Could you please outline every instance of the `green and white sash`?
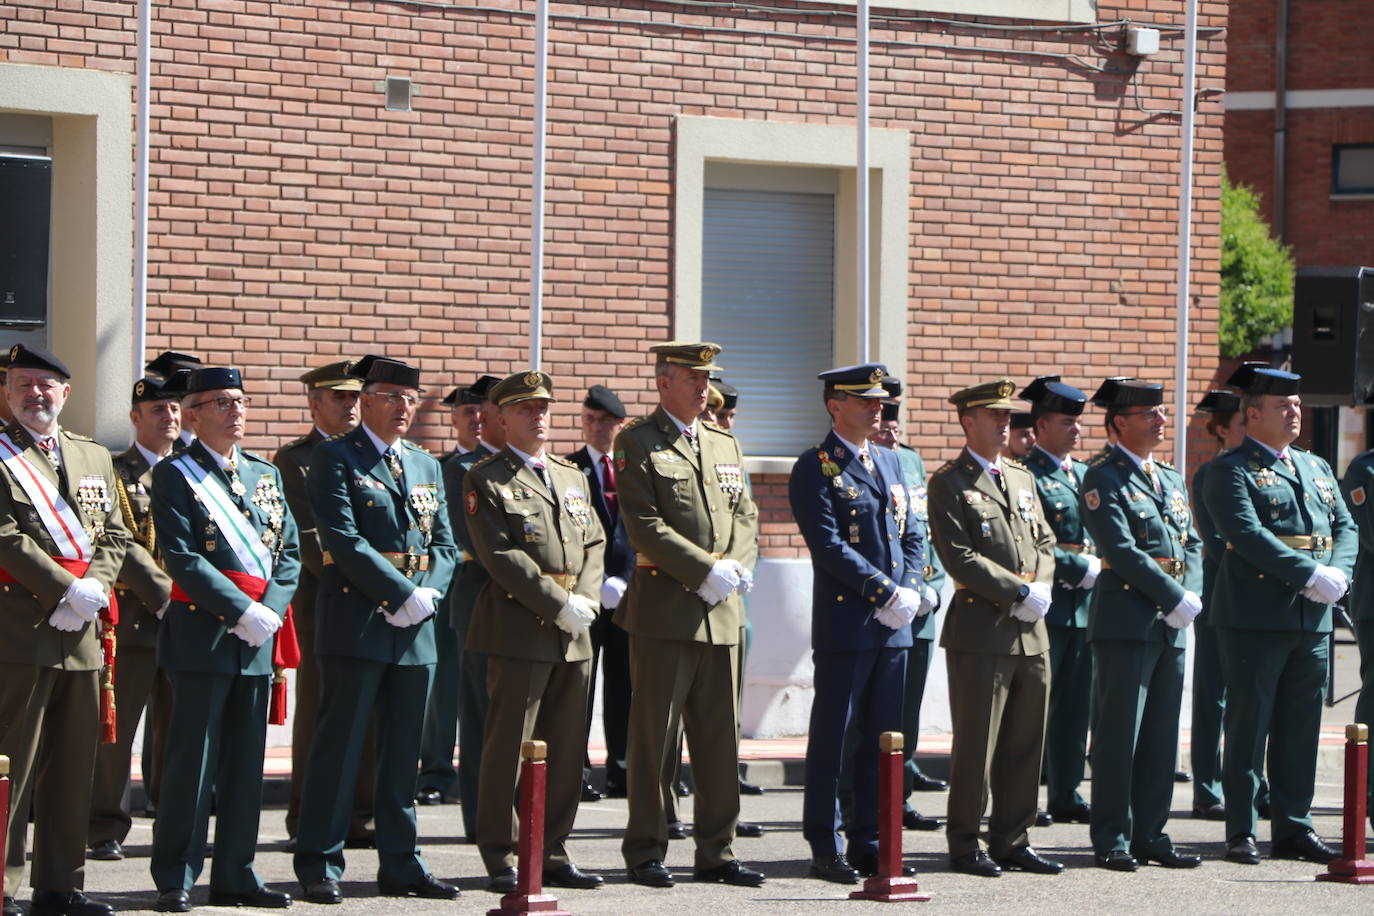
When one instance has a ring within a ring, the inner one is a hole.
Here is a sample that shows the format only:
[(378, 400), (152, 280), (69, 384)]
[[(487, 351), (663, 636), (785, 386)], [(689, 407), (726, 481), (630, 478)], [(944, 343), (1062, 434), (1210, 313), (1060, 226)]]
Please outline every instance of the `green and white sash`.
[(272, 553), (262, 542), (259, 533), (237, 507), (225, 486), (216, 478), (206, 472), (188, 455), (184, 453), (171, 460), (172, 464), (185, 478), (192, 491), (199, 499), (233, 551), (244, 571), (265, 580), (270, 579), (274, 565)]

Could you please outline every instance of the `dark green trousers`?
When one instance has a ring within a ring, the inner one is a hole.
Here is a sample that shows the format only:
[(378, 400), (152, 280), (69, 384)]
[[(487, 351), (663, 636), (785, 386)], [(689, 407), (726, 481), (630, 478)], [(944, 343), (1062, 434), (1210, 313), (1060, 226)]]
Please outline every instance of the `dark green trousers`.
[[(166, 691), (154, 691), (154, 686), (165, 677), (156, 665), (156, 650), (152, 647), (119, 645), (117, 655), (117, 669), (115, 681), (116, 742), (97, 746), (90, 817), (87, 840), (91, 846), (110, 840), (124, 843), (132, 825), (130, 797), (132, 742), (146, 706), (149, 710), (148, 731), (155, 734), (154, 745), (165, 749), (165, 733), (169, 712)], [(157, 760), (150, 767), (145, 760), (144, 773), (149, 774), (157, 771)], [(162, 700), (161, 706), (152, 705), (155, 697)], [(149, 790), (149, 798), (155, 800), (155, 794)]]
[(191, 889), (202, 870), (212, 802), (217, 810), (210, 884), (212, 893), (248, 893), (262, 885), (253, 868), (260, 816), (270, 677), (169, 671), (173, 693), (173, 707), (154, 835), (150, 869), (156, 890)]
[(486, 684), (487, 672), (487, 656), (483, 653), (462, 649), (468, 633), (460, 630), (457, 634), (458, 686), (457, 692), (459, 756), (458, 781), (462, 818), (466, 839), (476, 842), (476, 813), (479, 796), (479, 780), (487, 712), (489, 704)]
[[(913, 643), (908, 652), (904, 687), (902, 721), (904, 770), (903, 798), (905, 802), (913, 792), (914, 780), (921, 772), (915, 758), (920, 728), (920, 713), (929, 670), (932, 660), (933, 639), (913, 638)], [(911, 807), (908, 801), (904, 807)]]
[(303, 884), (342, 876), (345, 866), (344, 847), (351, 818), (350, 806), (339, 802), (352, 794), (370, 718), (375, 706), (377, 749), (374, 813), (379, 879), (394, 884), (412, 884), (429, 873), (418, 848), (414, 792), (426, 703), (431, 687), (433, 665), (405, 666), (349, 657), (322, 655), (320, 661), (322, 691), (318, 727), (310, 749), (293, 868)]
[(1084, 628), (1049, 625), (1051, 684), (1047, 722), (1045, 759), (1048, 809), (1052, 812), (1070, 808), (1083, 802), (1079, 789), (1084, 777), (1087, 742), (1092, 705), (1093, 663)]
[[(1374, 618), (1354, 619), (1354, 630), (1360, 652), (1360, 673), (1362, 685), (1361, 691), (1355, 707), (1355, 721), (1368, 725), (1374, 730)], [(1369, 755), (1369, 775), (1367, 785), (1371, 799), (1374, 799), (1374, 755)], [(1374, 804), (1369, 809), (1371, 820), (1374, 821)]]
[(458, 776), (453, 760), (457, 738), (459, 709), (458, 700), (459, 668), (457, 635), (451, 626), (436, 619), (435, 632), (437, 660), (422, 732), (420, 768), (417, 780), (417, 789), (431, 789), (446, 795), (452, 790)]
[(1271, 813), (1271, 839), (1280, 841), (1310, 830), (1322, 709), (1329, 659), (1328, 634), (1297, 631), (1250, 630), (1222, 627), (1217, 629), (1227, 693), (1223, 771), (1227, 840), (1257, 834), (1258, 816), (1256, 807), (1268, 743), (1268, 767)]
[(1121, 849), (1143, 854), (1158, 854), (1172, 850), (1172, 842), (1165, 831), (1173, 795), (1184, 670), (1184, 650), (1161, 643), (1101, 640), (1091, 643), (1096, 674), (1092, 752), (1092, 773), (1090, 835), (1095, 853), (1102, 855)]
[(1221, 764), (1221, 743), (1225, 706), (1225, 682), (1222, 670), (1216, 630), (1210, 623), (1197, 619), (1194, 624), (1194, 661), (1193, 666), (1191, 744), (1190, 762), (1193, 774), (1193, 803), (1196, 808), (1222, 803)]

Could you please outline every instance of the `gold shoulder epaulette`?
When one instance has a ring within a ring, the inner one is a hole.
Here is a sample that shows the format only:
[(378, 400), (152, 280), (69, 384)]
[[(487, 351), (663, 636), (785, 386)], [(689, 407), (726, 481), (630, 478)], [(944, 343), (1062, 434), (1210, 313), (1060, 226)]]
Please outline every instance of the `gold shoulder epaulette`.
[(1174, 470), (1174, 465), (1169, 462), (1161, 460), (1156, 463), (1165, 468), (1170, 470)]
[(70, 438), (80, 441), (88, 442), (92, 442), (96, 441), (92, 437), (88, 436), (68, 430), (64, 430)]
[(648, 423), (651, 421), (651, 416), (647, 415), (635, 419), (629, 422), (626, 427), (627, 430), (631, 429), (635, 429)]
[(556, 463), (566, 468), (572, 469), (582, 473), (582, 469), (572, 461), (562, 456), (547, 454), (547, 457), (551, 462)]
[(492, 463), (496, 459), (501, 458), (501, 452), (489, 454), (475, 462), (469, 469), (469, 471), (475, 471)]
[(949, 460), (934, 472), (936, 474), (943, 474), (957, 467), (958, 462), (955, 460)]
[(282, 451), (299, 447), (307, 443), (310, 434), (306, 434), (289, 441), (280, 446), (279, 451)]

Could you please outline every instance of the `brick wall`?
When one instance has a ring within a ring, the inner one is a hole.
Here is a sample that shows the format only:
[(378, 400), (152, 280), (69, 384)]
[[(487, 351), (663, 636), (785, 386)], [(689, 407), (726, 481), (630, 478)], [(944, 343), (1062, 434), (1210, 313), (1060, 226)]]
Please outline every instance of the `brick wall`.
[[(523, 14), (369, 3), (166, 0), (155, 3), (149, 347), (185, 349), (242, 366), (255, 399), (253, 445), (264, 449), (306, 427), (296, 376), (305, 365), (376, 349), (420, 363), (432, 396), (485, 370), (499, 375), (525, 366), (527, 338), (532, 20)], [(1138, 65), (1114, 49), (1115, 32), (1002, 32), (883, 18), (877, 10), (871, 64), (873, 125), (913, 131), (907, 429), (933, 469), (956, 452), (959, 439), (944, 396), (974, 379), (1058, 372), (1084, 388), (1113, 373), (1173, 382), (1179, 118), (1139, 109), (1179, 110), (1182, 37), (1166, 31), (1161, 54)], [(555, 3), (551, 45), (544, 363), (572, 402), (591, 381), (611, 384), (637, 412), (651, 401), (645, 344), (668, 335), (672, 320), (672, 119), (679, 114), (847, 125), (854, 114), (852, 26), (831, 7), (766, 2), (768, 11), (707, 9), (664, 3)], [(0, 59), (8, 62), (132, 71), (134, 52), (133, 2), (9, 0), (0, 10)], [(1216, 189), (1222, 150), (1220, 105), (1204, 100), (1198, 118), (1190, 401), (1206, 390), (1215, 362)], [(766, 549), (784, 554), (800, 546), (787, 514), (783, 479), (758, 479)], [(1102, 0), (1099, 20), (1182, 26), (1182, 0)], [(418, 90), (414, 112), (386, 112), (375, 84), (389, 74), (411, 76)], [(1200, 84), (1221, 85), (1226, 37), (1211, 31), (1200, 41)], [(443, 411), (428, 409), (416, 435), (438, 449), (447, 445)], [(556, 413), (558, 447), (575, 445), (575, 410), (565, 402)], [(1226, 0), (1204, 0), (1202, 25), (1225, 26)]]

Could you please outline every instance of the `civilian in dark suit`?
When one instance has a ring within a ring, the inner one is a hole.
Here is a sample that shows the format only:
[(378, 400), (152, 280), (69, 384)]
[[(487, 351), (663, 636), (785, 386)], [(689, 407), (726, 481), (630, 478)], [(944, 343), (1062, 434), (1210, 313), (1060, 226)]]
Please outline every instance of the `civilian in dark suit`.
[[(589, 389), (582, 406), (581, 419), (584, 447), (568, 456), (587, 478), (591, 503), (607, 535), (604, 548), (604, 580), (600, 595), (600, 613), (590, 628), (593, 651), (588, 698), (588, 727), (589, 731), (599, 659), (603, 661), (603, 724), (607, 749), (605, 794), (612, 797), (626, 796), (625, 765), (630, 696), (628, 635), (611, 621), (635, 568), (635, 556), (620, 518), (611, 453), (614, 440), (626, 422), (626, 411), (620, 399), (607, 387), (596, 384)], [(584, 771), (583, 801), (597, 800), (602, 796), (587, 783), (591, 763), (588, 755)]]

